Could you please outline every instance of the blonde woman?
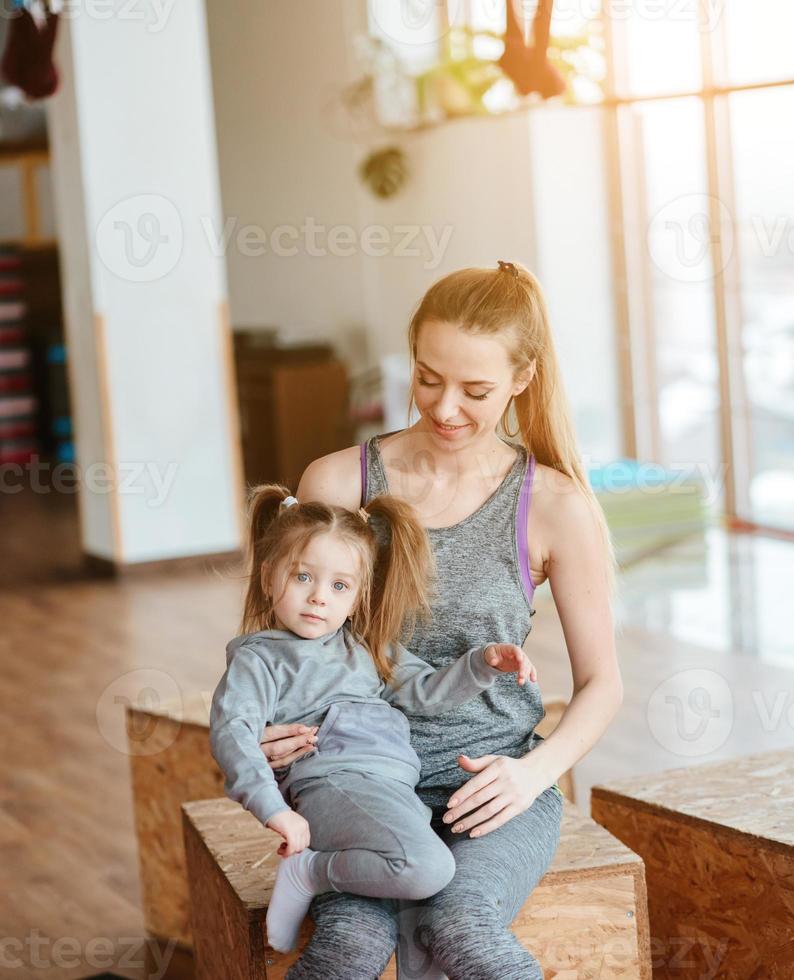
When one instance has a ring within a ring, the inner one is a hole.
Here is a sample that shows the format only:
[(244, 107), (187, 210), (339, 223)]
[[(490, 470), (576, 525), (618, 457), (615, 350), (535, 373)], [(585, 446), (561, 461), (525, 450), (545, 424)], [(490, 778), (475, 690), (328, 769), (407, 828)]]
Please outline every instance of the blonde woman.
[[(573, 680), (573, 697), (555, 732), (545, 741), (534, 731), (544, 714), (539, 688), (498, 679), (488, 693), (434, 718), (408, 714), (412, 743), (423, 764), (417, 794), (433, 811), (432, 827), (453, 852), (456, 870), (446, 887), (420, 904), (411, 941), (421, 943), (435, 965), (413, 976), (445, 975), (451, 980), (534, 980), (543, 976), (539, 962), (514, 938), (508, 926), (546, 870), (558, 846), (563, 802), (554, 782), (597, 743), (622, 703), (622, 684), (616, 656), (611, 605), (615, 562), (605, 518), (589, 485), (577, 449), (542, 290), (536, 278), (523, 266), (500, 261), (496, 269), (466, 268), (447, 275), (430, 286), (411, 319), (408, 338), (412, 362), (412, 398), (421, 417), (414, 425), (319, 459), (306, 468), (296, 496), (353, 509), (386, 492), (411, 502), (429, 538), (437, 568), (439, 587), (429, 624), (416, 624), (410, 650), (433, 667), (444, 667), (462, 651), (495, 637), (522, 646), (530, 633), (534, 589), (548, 579), (564, 632)], [(399, 937), (402, 914), (395, 901), (328, 892), (311, 903), (316, 930), (301, 960), (287, 974), (289, 980), (370, 980), (381, 975)], [(263, 750), (272, 768), (280, 767), (313, 750), (314, 730), (295, 725), (265, 728)]]

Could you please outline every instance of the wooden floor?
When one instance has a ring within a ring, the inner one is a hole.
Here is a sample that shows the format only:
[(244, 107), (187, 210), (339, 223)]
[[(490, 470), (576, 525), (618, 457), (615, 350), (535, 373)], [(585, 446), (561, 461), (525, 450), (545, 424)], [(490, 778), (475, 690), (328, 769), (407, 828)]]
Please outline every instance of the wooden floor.
[[(165, 963), (157, 963), (142, 931), (123, 711), (128, 699), (172, 697), (175, 692), (212, 691), (224, 668), (224, 644), (236, 632), (242, 587), (238, 569), (220, 568), (213, 572), (154, 576), (125, 582), (72, 580), (9, 586), (0, 596), (1, 711), (0, 716), (0, 918), (3, 941), (0, 977), (77, 978), (109, 971), (130, 978), (190, 976), (190, 961), (164, 949)], [(661, 634), (626, 626), (617, 637), (626, 693), (622, 713), (592, 753), (576, 767), (578, 802), (587, 813), (590, 787), (596, 782), (792, 745), (792, 671), (743, 656), (693, 646)], [(548, 599), (540, 599), (529, 644), (545, 697), (570, 692), (569, 670), (559, 622)], [(706, 754), (692, 756), (687, 733), (660, 722), (660, 713), (677, 697), (683, 705), (694, 686), (710, 693), (711, 715), (717, 709), (725, 737)]]

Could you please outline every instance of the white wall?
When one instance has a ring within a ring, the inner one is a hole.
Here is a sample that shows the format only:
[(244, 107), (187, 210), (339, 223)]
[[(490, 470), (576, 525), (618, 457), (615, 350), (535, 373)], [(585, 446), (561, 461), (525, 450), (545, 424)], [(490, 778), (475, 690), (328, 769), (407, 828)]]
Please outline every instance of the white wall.
[[(347, 0), (336, 2), (282, 3), (271, 0), (206, 0), (224, 218), (232, 232), (226, 253), (233, 327), (276, 325), (288, 340), (327, 338), (338, 342), (340, 349), (354, 361), (360, 354), (366, 318), (361, 285), (360, 255), (334, 255), (329, 247), (328, 232), (336, 226), (359, 227), (353, 142), (335, 135), (325, 107), (352, 74), (349, 58), (347, 10), (356, 7)], [(282, 242), (287, 249), (297, 248), (297, 255), (279, 255), (273, 250), (272, 235), (282, 225), (294, 231), (297, 241), (286, 232)], [(313, 246), (302, 230), (310, 221), (326, 230), (315, 233)], [(252, 225), (265, 240), (258, 240), (252, 231), (249, 247), (238, 234)], [(325, 251), (322, 255), (309, 254), (308, 249)]]
[[(232, 550), (239, 546), (241, 501), (233, 400), (224, 367), (226, 275), (223, 259), (214, 254), (201, 230), (204, 220), (219, 221), (220, 207), (204, 10), (203, 5), (112, 2), (101, 7), (77, 6), (61, 26), (56, 54), (63, 78), (60, 92), (48, 103), (58, 232), (63, 268), (66, 325), (77, 438), (77, 461), (83, 475), (80, 492), (84, 547), (89, 553), (123, 564)], [(116, 467), (117, 480), (87, 479), (101, 462)]]
[[(256, 5), (247, 0), (207, 0), (223, 209), (236, 228), (257, 225), (268, 237), (280, 224), (300, 229), (308, 218), (323, 226), (351, 225), (357, 242), (353, 256), (310, 256), (301, 242), (297, 256), (275, 255), (268, 241), (258, 256), (245, 255), (232, 236), (227, 256), (233, 325), (277, 325), (290, 340), (327, 337), (355, 364), (361, 361), (361, 331), (368, 336), (369, 364), (381, 354), (404, 349), (409, 311), (434, 279), (463, 264), (495, 264), (497, 257), (532, 262), (531, 197), (527, 168), (528, 134), (526, 119), (469, 120), (408, 137), (383, 136), (359, 142), (342, 134), (342, 124), (328, 107), (345, 84), (361, 73), (353, 52), (353, 35), (367, 26), (365, 0), (288, 5), (266, 0)], [(407, 151), (411, 171), (409, 183), (396, 198), (385, 201), (376, 198), (357, 176), (358, 165), (370, 150), (396, 141)], [(378, 257), (364, 253), (361, 236), (374, 226), (384, 226), (388, 255)], [(440, 261), (436, 244), (447, 242)], [(394, 254), (408, 249), (419, 255)]]
[[(446, 272), (467, 265), (495, 266), (497, 259), (519, 260), (537, 272), (548, 296), (569, 389), (580, 423), (595, 451), (617, 451), (617, 409), (613, 372), (611, 286), (600, 137), (588, 111), (543, 107), (511, 117), (461, 120), (419, 133), (343, 139), (328, 107), (333, 97), (362, 70), (353, 59), (354, 33), (367, 29), (366, 0), (337, 0), (286, 6), (271, 0), (207, 0), (224, 214), (243, 224), (257, 223), (268, 232), (281, 223), (299, 227), (309, 216), (324, 225), (350, 224), (358, 235), (381, 228), (387, 254), (311, 257), (302, 249), (293, 257), (278, 257), (268, 248), (261, 257), (246, 257), (235, 247), (227, 254), (234, 325), (278, 325), (286, 339), (328, 337), (355, 366), (374, 363), (383, 355), (404, 351), (410, 313), (428, 286)], [(406, 150), (410, 172), (408, 185), (393, 199), (378, 200), (357, 176), (357, 166), (370, 150), (394, 143)], [(406, 247), (418, 254), (397, 254)]]

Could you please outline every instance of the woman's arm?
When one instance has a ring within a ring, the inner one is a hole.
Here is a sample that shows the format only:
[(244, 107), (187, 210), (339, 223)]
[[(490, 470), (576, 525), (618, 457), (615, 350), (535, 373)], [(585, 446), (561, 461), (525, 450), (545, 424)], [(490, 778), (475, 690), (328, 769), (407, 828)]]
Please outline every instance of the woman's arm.
[(473, 760), (461, 755), (460, 767), (477, 774), (451, 797), (444, 820), (458, 833), (476, 826), (473, 837), (488, 833), (521, 812), (595, 745), (618, 711), (624, 694), (615, 647), (613, 618), (608, 591), (604, 551), (597, 524), (588, 503), (569, 480), (561, 493), (555, 494), (554, 506), (549, 508), (548, 529), (549, 553), (547, 569), (553, 597), (561, 620), (573, 676), (574, 694), (553, 734), (520, 760), (492, 755)]
[(536, 762), (543, 764), (553, 782), (591, 750), (609, 726), (623, 702), (623, 686), (616, 652), (613, 615), (608, 589), (603, 547), (594, 516), (586, 499), (578, 491), (561, 494), (554, 522), (553, 546), (549, 550), (548, 575), (552, 593), (561, 622), (572, 672), (573, 692), (571, 700), (556, 728), (530, 755), (537, 755)]
[[(355, 446), (325, 456), (309, 464), (301, 479), (295, 495), (299, 501), (319, 501), (344, 507), (351, 510), (359, 509), (362, 491), (360, 461), (360, 448)], [(284, 767), (313, 750), (318, 728), (295, 724), (290, 725), (266, 726), (261, 737), (261, 750), (272, 769)]]

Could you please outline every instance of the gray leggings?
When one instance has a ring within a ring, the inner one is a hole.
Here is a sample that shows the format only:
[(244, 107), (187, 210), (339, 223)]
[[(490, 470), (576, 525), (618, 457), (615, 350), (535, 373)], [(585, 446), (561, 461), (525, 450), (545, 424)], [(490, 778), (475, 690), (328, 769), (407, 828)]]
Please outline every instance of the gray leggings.
[(424, 901), (418, 910), (392, 900), (331, 892), (316, 897), (310, 909), (317, 928), (300, 960), (287, 972), (286, 980), (373, 980), (380, 977), (399, 939), (401, 949), (428, 948), (424, 963), (400, 959), (400, 976), (406, 978), (422, 978), (432, 959), (450, 980), (537, 980), (544, 976), (540, 965), (507, 928), (547, 869), (558, 847), (562, 814), (562, 796), (552, 787), (538, 796), (529, 808), (483, 838), (470, 838), (467, 833), (455, 835), (441, 819), (446, 805), (434, 805), (432, 827), (452, 851), (456, 865), (453, 879), (441, 891)]
[(359, 895), (411, 900), (424, 899), (443, 889), (452, 879), (455, 872), (455, 862), (450, 850), (432, 830), (430, 824), (431, 810), (419, 798), (411, 786), (396, 780), (357, 771), (340, 771), (294, 784), (290, 792), (293, 808), (309, 822), (311, 830), (311, 848), (319, 853), (314, 865), (324, 891), (352, 891)]

